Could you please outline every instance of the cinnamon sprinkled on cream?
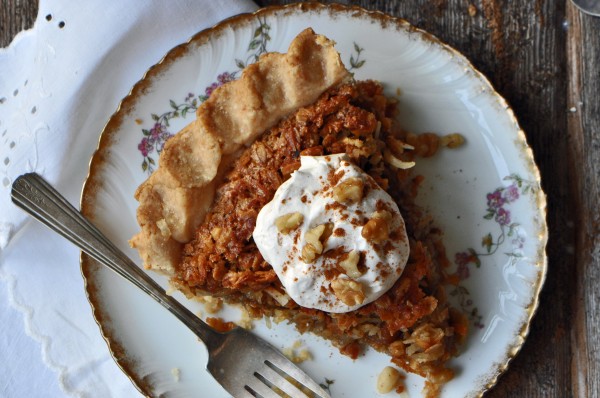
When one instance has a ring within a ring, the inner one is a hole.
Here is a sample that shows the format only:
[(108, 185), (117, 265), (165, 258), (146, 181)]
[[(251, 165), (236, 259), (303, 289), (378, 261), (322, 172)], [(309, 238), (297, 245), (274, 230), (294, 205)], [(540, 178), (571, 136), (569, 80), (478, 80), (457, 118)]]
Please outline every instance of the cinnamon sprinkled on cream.
[[(373, 179), (349, 161), (345, 155), (330, 155), (326, 156), (301, 156), (301, 168), (291, 175), (290, 179), (280, 186), (271, 202), (264, 206), (258, 216), (253, 238), (264, 259), (273, 267), (289, 296), (301, 306), (337, 313), (352, 311), (377, 299), (393, 285), (402, 272), (408, 258), (409, 249), (404, 222), (394, 201)], [(293, 229), (281, 228), (284, 223), (286, 227), (291, 214), (303, 223), (293, 223)]]

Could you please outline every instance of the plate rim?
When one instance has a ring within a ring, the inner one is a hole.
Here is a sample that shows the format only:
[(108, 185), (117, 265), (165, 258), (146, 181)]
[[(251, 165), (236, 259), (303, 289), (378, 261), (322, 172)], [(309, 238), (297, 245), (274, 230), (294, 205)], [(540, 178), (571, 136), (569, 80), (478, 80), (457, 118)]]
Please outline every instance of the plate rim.
[[(92, 206), (88, 199), (95, 189), (92, 185), (96, 173), (104, 161), (102, 151), (112, 143), (114, 133), (122, 123), (123, 117), (127, 115), (135, 103), (136, 98), (144, 93), (149, 84), (148, 78), (159, 75), (161, 71), (186, 53), (190, 45), (195, 44), (200, 45), (209, 41), (212, 36), (227, 27), (246, 22), (258, 17), (263, 17), (281, 12), (289, 14), (306, 13), (313, 11), (334, 13), (339, 12), (347, 12), (354, 16), (366, 17), (380, 23), (383, 28), (389, 24), (404, 28), (408, 32), (418, 34), (424, 39), (457, 57), (470, 69), (481, 82), (489, 87), (489, 93), (499, 104), (514, 126), (518, 137), (526, 146), (522, 149), (527, 168), (539, 186), (535, 199), (539, 212), (538, 232), (539, 252), (534, 265), (537, 270), (536, 284), (532, 288), (532, 301), (522, 308), (526, 313), (519, 331), (515, 334), (513, 344), (507, 346), (505, 360), (492, 366), (486, 383), (481, 385), (481, 389), (476, 396), (481, 397), (497, 384), (499, 377), (507, 370), (510, 363), (522, 349), (531, 328), (531, 323), (539, 307), (541, 291), (545, 283), (548, 269), (547, 248), (548, 235), (547, 216), (547, 200), (541, 184), (541, 175), (525, 133), (521, 127), (514, 112), (505, 99), (482, 72), (478, 70), (466, 56), (434, 35), (413, 25), (405, 19), (393, 16), (378, 10), (369, 10), (360, 6), (335, 3), (329, 4), (314, 2), (301, 2), (283, 5), (275, 5), (261, 8), (253, 12), (243, 13), (229, 17), (192, 35), (188, 40), (173, 47), (156, 63), (150, 67), (123, 98), (102, 129), (98, 139), (98, 144), (88, 164), (88, 173), (83, 184), (80, 199), (80, 207), (82, 214), (93, 219)], [(82, 252), (80, 256), (80, 270), (84, 283), (85, 293), (95, 321), (114, 361), (139, 392), (146, 396), (152, 396), (152, 385), (132, 370), (135, 361), (121, 354), (127, 350), (112, 338), (105, 320), (108, 316), (102, 312), (98, 305), (97, 288), (89, 283), (91, 269), (99, 264)]]

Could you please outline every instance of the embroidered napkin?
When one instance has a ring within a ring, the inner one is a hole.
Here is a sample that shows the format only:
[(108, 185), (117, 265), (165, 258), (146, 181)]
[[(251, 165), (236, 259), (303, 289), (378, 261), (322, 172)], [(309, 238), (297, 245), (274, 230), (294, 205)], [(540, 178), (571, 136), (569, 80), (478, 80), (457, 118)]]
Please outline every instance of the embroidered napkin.
[[(3, 312), (0, 316), (0, 351), (3, 364), (0, 368), (0, 396), (13, 397), (56, 395), (53, 389), (40, 381), (56, 376), (62, 390), (69, 395), (96, 397), (131, 397), (139, 394), (111, 358), (88, 305), (79, 271), (79, 253), (72, 245), (27, 217), (10, 202), (10, 187), (16, 176), (33, 170), (42, 175), (77, 206), (92, 153), (95, 149), (103, 126), (136, 81), (173, 46), (185, 41), (195, 33), (233, 15), (254, 10), (257, 5), (247, 0), (192, 0), (110, 2), (90, 0), (83, 3), (64, 0), (41, 0), (34, 29), (20, 33), (8, 48), (0, 50), (0, 299)], [(31, 350), (40, 350), (44, 363), (56, 373), (47, 372), (43, 365), (28, 364), (40, 354)], [(26, 332), (41, 344), (22, 337)], [(15, 309), (23, 315), (24, 323), (16, 314)]]

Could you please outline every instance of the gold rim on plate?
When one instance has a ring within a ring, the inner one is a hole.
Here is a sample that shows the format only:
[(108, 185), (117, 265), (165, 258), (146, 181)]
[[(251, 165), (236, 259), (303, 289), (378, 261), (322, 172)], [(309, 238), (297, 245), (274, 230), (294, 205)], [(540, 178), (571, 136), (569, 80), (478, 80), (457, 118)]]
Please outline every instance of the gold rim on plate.
[[(327, 5), (311, 2), (268, 7), (260, 9), (255, 12), (241, 14), (224, 20), (215, 25), (196, 34), (187, 41), (173, 48), (156, 64), (149, 68), (140, 81), (135, 84), (126, 97), (122, 100), (102, 131), (97, 148), (90, 161), (88, 175), (82, 189), (81, 202), (81, 213), (92, 218), (96, 191), (100, 183), (98, 172), (105, 161), (107, 150), (114, 141), (116, 132), (126, 116), (130, 114), (137, 98), (149, 89), (149, 79), (160, 75), (168, 66), (187, 53), (192, 45), (202, 45), (227, 28), (241, 24), (254, 22), (257, 17), (267, 17), (274, 14), (282, 13), (287, 14), (317, 12), (327, 12), (331, 15), (341, 11), (351, 13), (353, 18), (363, 17), (378, 22), (383, 28), (391, 25), (419, 35), (433, 44), (459, 58), (474, 72), (481, 81), (488, 85), (500, 108), (504, 110), (517, 128), (519, 140), (522, 144), (529, 171), (535, 178), (535, 183), (540, 184), (540, 175), (524, 132), (520, 127), (514, 113), (502, 96), (494, 90), (488, 79), (480, 72), (460, 53), (431, 34), (413, 26), (405, 20), (391, 16), (379, 11), (370, 11), (360, 7), (337, 4)], [(497, 383), (499, 377), (507, 368), (510, 362), (520, 350), (529, 331), (531, 321), (539, 305), (539, 294), (546, 277), (547, 267), (547, 258), (545, 250), (548, 234), (546, 223), (546, 196), (540, 188), (536, 195), (536, 203), (542, 217), (538, 226), (538, 240), (541, 244), (535, 263), (538, 273), (533, 291), (532, 300), (525, 308), (527, 315), (512, 345), (507, 348), (505, 361), (494, 365), (489, 374), (484, 377), (478, 396), (480, 397)], [(97, 263), (82, 253), (80, 260), (87, 298), (92, 308), (93, 315), (112, 356), (116, 363), (141, 393), (147, 396), (153, 396), (151, 383), (133, 370), (136, 361), (126, 356), (126, 349), (113, 338), (109, 329), (110, 316), (98, 306), (98, 289), (89, 283), (93, 266)]]

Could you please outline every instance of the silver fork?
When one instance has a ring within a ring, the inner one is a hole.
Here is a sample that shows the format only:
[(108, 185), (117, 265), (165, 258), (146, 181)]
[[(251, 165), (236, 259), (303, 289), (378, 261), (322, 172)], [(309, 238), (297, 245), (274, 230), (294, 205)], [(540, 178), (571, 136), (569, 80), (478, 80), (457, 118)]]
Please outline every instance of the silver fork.
[[(41, 177), (33, 172), (18, 177), (13, 184), (11, 195), (13, 202), (41, 222), (69, 240), (94, 259), (105, 265), (152, 297), (172, 313), (199, 337), (207, 346), (209, 357), (207, 368), (213, 377), (234, 397), (248, 397), (279, 398), (283, 396), (282, 392), (293, 398), (317, 397), (330, 398), (328, 394), (313, 380), (271, 345), (253, 334), (241, 328), (236, 328), (226, 333), (217, 332), (201, 320), (175, 299), (165, 294), (165, 290), (151, 278), (111, 242), (61, 195)], [(301, 391), (295, 384), (303, 386)], [(304, 389), (312, 391), (305, 394)]]

